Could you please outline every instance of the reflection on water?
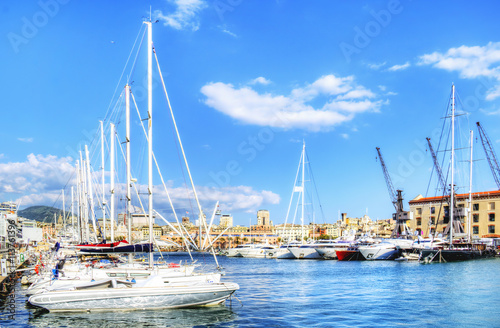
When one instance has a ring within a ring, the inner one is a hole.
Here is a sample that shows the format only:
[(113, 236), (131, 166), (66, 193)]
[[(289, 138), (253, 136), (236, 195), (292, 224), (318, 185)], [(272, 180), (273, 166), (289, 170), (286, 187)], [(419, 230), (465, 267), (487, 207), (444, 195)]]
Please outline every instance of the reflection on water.
[[(16, 322), (1, 320), (6, 316), (0, 313), (0, 327), (125, 327), (346, 327), (392, 327), (396, 326), (425, 327), (500, 327), (497, 321), (500, 316), (500, 258), (454, 263), (440, 263), (425, 265), (412, 262), (377, 261), (347, 262), (308, 260), (282, 260), (235, 258), (220, 257), (219, 262), (225, 269), (224, 281), (236, 282), (241, 286), (232, 301), (216, 307), (147, 311), (84, 313), (49, 313), (40, 309), (26, 306), (26, 300), (18, 284), (16, 302)], [(213, 259), (205, 254), (197, 254), (199, 269), (214, 270), (215, 266)], [(187, 261), (185, 253), (169, 257), (168, 262)]]
[(231, 307), (221, 306), (208, 307), (188, 309), (176, 309), (157, 311), (110, 312), (88, 313), (50, 313), (38, 309), (34, 311), (28, 322), (33, 327), (90, 327), (95, 328), (122, 327), (183, 327), (204, 326), (226, 324), (230, 326), (230, 322), (234, 320), (235, 314), (231, 311)]

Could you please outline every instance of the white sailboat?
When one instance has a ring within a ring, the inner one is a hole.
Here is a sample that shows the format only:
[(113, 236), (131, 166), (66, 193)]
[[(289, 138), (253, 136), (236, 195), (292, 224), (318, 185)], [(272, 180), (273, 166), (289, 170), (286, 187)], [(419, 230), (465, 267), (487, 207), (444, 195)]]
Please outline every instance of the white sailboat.
[[(46, 289), (30, 297), (28, 301), (33, 305), (42, 307), (54, 312), (129, 310), (134, 310), (175, 308), (219, 304), (231, 296), (240, 287), (235, 283), (220, 283), (220, 274), (211, 277), (187, 275), (168, 275), (166, 270), (154, 265), (153, 253), (149, 252), (149, 268), (129, 263), (127, 267), (93, 271), (89, 272), (93, 279), (89, 282), (62, 284)], [(148, 165), (149, 242), (152, 246), (154, 242), (153, 221), (153, 188), (152, 169), (153, 165), (152, 142), (152, 108), (152, 54), (153, 50), (152, 31), (152, 21), (146, 21), (147, 28), (148, 74)], [(145, 279), (139, 279), (132, 281), (121, 280), (120, 277), (127, 278), (134, 269), (139, 270), (144, 274)]]

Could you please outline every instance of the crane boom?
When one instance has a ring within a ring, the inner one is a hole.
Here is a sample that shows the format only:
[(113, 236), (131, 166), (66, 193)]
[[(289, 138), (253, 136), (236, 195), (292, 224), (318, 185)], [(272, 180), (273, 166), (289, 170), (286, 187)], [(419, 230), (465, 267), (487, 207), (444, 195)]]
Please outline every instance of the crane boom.
[(430, 138), (426, 138), (433, 160), (434, 164), (438, 177), (438, 179), (443, 189), (443, 194), (447, 194), (446, 180), (445, 179), (441, 168), (438, 162), (436, 154), (433, 148), (431, 143)]
[(383, 172), (392, 203), (396, 209), (397, 211), (397, 202), (398, 204), (397, 194), (394, 187), (386, 166), (384, 161), (379, 147), (376, 147), (377, 152), (379, 157)]
[(483, 128), (480, 124), (480, 122), (476, 122), (477, 126), (483, 147), (494, 178), (498, 188), (500, 189), (500, 169), (495, 152), (493, 148), (490, 140)]

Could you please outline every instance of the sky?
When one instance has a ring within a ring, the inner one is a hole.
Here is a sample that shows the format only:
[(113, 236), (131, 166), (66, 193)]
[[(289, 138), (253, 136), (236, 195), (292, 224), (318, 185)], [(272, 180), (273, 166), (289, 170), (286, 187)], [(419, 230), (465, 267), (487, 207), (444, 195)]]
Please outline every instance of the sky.
[[(0, 47), (2, 127), (0, 131), (0, 200), (19, 202), (21, 208), (35, 205), (62, 206), (62, 189), (65, 195), (65, 208), (70, 207), (71, 185), (76, 189), (76, 162), (87, 144), (96, 191), (101, 178), (100, 121), (105, 125), (105, 196), (109, 203), (110, 177), (110, 122), (116, 124), (117, 212), (124, 211), (124, 161), (119, 145), (125, 140), (124, 85), (129, 81), (141, 116), (132, 111), (132, 173), (143, 201), (147, 190), (147, 148), (140, 121), (147, 117), (146, 45), (139, 46), (144, 35), (144, 20), (153, 17), (153, 42), (192, 176), (203, 209), (210, 218), (217, 200), (222, 213), (233, 215), (235, 225), (255, 224), (258, 209), (268, 209), (274, 225), (285, 221), (304, 141), (315, 184), (310, 190), (317, 191), (315, 222), (334, 223), (342, 212), (353, 218), (368, 214), (373, 220), (391, 218), (393, 207), (375, 148), (380, 147), (395, 188), (402, 189), (406, 203), (418, 195), (433, 196), (437, 193), (432, 177), (433, 163), (424, 138), (430, 137), (437, 147), (453, 83), (461, 103), (461, 137), (474, 130), (474, 156), (473, 191), (497, 190), (474, 123), (480, 121), (497, 150), (500, 145), (500, 52), (498, 2), (442, 1), (301, 1), (197, 0), (102, 1), (54, 0), (24, 1), (4, 0), (0, 2)], [(177, 214), (195, 218), (197, 211), (155, 62), (153, 93), (153, 149)], [(170, 206), (159, 173), (154, 173), (154, 207), (172, 221)], [(459, 180), (457, 192), (468, 192), (468, 182)], [(100, 194), (96, 193), (96, 204), (102, 202)]]

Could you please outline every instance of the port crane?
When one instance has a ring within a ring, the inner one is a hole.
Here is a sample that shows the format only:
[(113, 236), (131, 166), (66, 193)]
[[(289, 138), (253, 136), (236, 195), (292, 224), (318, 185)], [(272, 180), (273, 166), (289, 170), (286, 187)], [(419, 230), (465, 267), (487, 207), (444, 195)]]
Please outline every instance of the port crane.
[(480, 122), (476, 122), (482, 144), (485, 151), (486, 156), (494, 178), (498, 188), (500, 189), (500, 169), (495, 152), (493, 148), (490, 140), (483, 128), (480, 124)]
[(379, 147), (376, 148), (380, 161), (387, 186), (393, 206), (395, 207), (396, 213), (393, 214), (393, 218), (396, 222), (396, 226), (391, 235), (391, 238), (411, 238), (411, 234), (407, 225), (405, 224), (408, 219), (408, 212), (404, 210), (403, 205), (403, 201), (402, 190), (395, 190), (390, 176), (386, 165), (384, 161)]
[[(455, 195), (451, 195), (451, 188), (446, 184), (446, 180), (443, 173), (438, 161), (437, 156), (432, 145), (430, 138), (426, 138), (428, 145), (438, 177), (439, 183), (443, 191), (443, 201), (446, 201), (447, 207), (445, 207), (443, 220), (449, 221), (450, 214), (449, 210), (450, 204), (450, 196), (455, 197)], [(465, 208), (459, 208), (455, 205), (458, 203), (454, 200), (453, 205), (454, 217), (458, 219), (453, 222), (454, 235), (455, 233), (456, 235), (465, 233), (463, 227), (461, 223), (466, 216)], [(449, 233), (450, 228), (451, 228), (449, 223), (444, 232), (445, 235)], [(432, 227), (432, 222), (430, 219), (429, 228), (430, 230)], [(437, 221), (436, 223), (436, 231), (437, 229)], [(438, 212), (438, 219), (440, 215)]]

